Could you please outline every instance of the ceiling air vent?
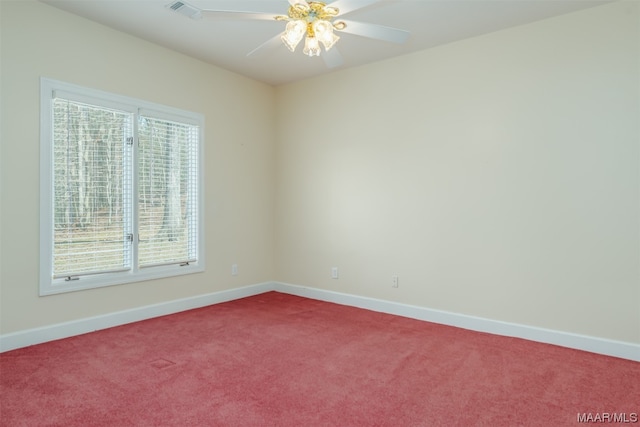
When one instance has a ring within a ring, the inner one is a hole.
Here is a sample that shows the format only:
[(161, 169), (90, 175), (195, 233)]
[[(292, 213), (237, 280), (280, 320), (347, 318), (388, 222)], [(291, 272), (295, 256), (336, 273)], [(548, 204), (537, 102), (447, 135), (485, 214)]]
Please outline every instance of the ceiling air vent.
[(201, 10), (182, 1), (178, 0), (167, 5), (167, 7), (173, 11), (177, 12), (192, 19), (198, 19), (202, 18)]

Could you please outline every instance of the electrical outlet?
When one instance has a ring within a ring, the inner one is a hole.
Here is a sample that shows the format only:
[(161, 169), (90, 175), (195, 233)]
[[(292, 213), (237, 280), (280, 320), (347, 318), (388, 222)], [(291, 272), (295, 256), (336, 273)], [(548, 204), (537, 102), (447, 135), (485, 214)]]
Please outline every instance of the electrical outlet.
[(399, 287), (399, 277), (397, 275), (393, 275), (395, 276), (392, 276), (392, 287), (397, 288)]
[(238, 274), (238, 266), (237, 264), (233, 264), (231, 268), (231, 273), (233, 276), (237, 276)]
[(331, 275), (332, 279), (338, 279), (339, 275), (338, 274), (338, 267), (332, 267), (331, 271)]

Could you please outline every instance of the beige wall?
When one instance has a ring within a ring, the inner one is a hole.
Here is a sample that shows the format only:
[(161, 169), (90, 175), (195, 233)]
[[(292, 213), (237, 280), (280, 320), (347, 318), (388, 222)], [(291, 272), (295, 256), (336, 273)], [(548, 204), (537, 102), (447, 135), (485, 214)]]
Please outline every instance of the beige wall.
[[(277, 202), (276, 207), (277, 279), (283, 282), (377, 298), (493, 319), (640, 344), (640, 202), (639, 197), (640, 43), (638, 2), (625, 2), (598, 7), (389, 60), (281, 87), (278, 91)], [(330, 267), (339, 266), (340, 279), (330, 279)], [(399, 275), (399, 289), (392, 288), (392, 275)]]
[[(1, 180), (2, 184), (0, 318), (2, 334), (208, 293), (269, 280), (274, 276), (273, 247), (274, 155), (274, 88), (206, 64), (34, 1), (1, 1), (2, 69), (2, 149)], [(42, 76), (205, 114), (206, 124), (205, 170), (206, 218), (206, 273), (44, 297), (38, 297), (39, 206), (39, 80)], [(231, 274), (231, 263), (238, 263), (240, 274), (233, 278)]]

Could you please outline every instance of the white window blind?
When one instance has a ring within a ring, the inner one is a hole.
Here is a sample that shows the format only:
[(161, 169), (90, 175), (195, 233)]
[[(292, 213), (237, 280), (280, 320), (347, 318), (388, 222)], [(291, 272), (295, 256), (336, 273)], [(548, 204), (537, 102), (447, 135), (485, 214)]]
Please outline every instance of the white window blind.
[(197, 245), (196, 233), (197, 229), (197, 156), (198, 126), (149, 117), (140, 116), (138, 123), (139, 141), (138, 182), (139, 238), (139, 266), (144, 267), (171, 264), (181, 264), (196, 261)]
[(41, 91), (41, 219), (40, 293), (43, 295), (204, 271), (203, 240), (202, 163), (203, 117), (198, 114), (42, 78)]
[(53, 240), (53, 278), (127, 270), (131, 268), (130, 220), (131, 210), (131, 190), (129, 180), (130, 150), (127, 146), (127, 140), (132, 134), (133, 114), (56, 98), (53, 102), (53, 159), (54, 181), (53, 208), (54, 235)]

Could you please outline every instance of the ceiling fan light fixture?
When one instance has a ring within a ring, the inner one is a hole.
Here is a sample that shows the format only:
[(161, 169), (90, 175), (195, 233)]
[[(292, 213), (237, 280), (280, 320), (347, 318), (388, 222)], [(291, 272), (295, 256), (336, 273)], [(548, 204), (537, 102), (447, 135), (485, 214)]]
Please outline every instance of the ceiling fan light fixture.
[(332, 17), (334, 17), (338, 15), (339, 13), (339, 9), (335, 7), (329, 6), (325, 6), (324, 9), (325, 15)]
[(340, 38), (341, 37), (334, 35), (336, 34), (331, 33), (330, 35), (322, 39), (321, 40), (321, 41), (324, 46), (326, 51), (330, 50)]
[(294, 52), (297, 46), (304, 36), (307, 29), (307, 25), (303, 21), (297, 20), (292, 20), (287, 23), (285, 31), (282, 35), (281, 39), (287, 48), (292, 52)]
[(404, 43), (411, 34), (407, 31), (375, 24), (341, 20), (341, 13), (346, 14), (384, 0), (332, 0), (328, 6), (324, 1), (308, 0), (288, 0), (289, 6), (287, 14), (276, 14), (235, 10), (223, 10), (199, 9), (191, 7), (184, 2), (192, 0), (167, 0), (173, 2), (166, 6), (175, 11), (197, 19), (203, 13), (216, 15), (222, 19), (233, 19), (238, 17), (248, 19), (284, 22), (284, 30), (248, 53), (247, 56), (251, 56), (265, 47), (271, 48), (282, 43), (293, 53), (304, 37), (305, 39), (303, 53), (308, 56), (320, 56), (323, 46), (325, 51), (324, 62), (327, 67), (334, 68), (344, 64), (343, 58), (340, 52), (332, 47), (341, 39), (336, 34), (342, 31), (364, 37), (396, 43)]
[(347, 26), (347, 24), (343, 21), (337, 21), (332, 24), (334, 29), (339, 31), (344, 30)]
[(303, 51), (303, 53), (311, 57), (315, 56), (319, 56), (320, 54), (321, 49), (317, 38), (315, 37), (311, 37), (307, 36), (305, 40), (305, 45)]
[(291, 6), (289, 10), (289, 16), (295, 19), (301, 19), (309, 14), (311, 10), (311, 6), (306, 2), (299, 2)]
[(340, 38), (333, 33), (333, 25), (329, 21), (321, 20), (316, 20), (313, 24), (314, 33), (319, 40), (324, 46), (327, 52)]
[[(332, 23), (333, 19), (339, 14), (339, 9), (335, 7), (329, 6), (322, 2), (313, 1), (307, 2), (303, 0), (292, 5), (289, 9), (287, 18), (280, 16), (276, 17), (276, 20), (288, 20), (285, 30), (280, 38), (290, 51), (294, 52), (297, 45), (306, 33), (305, 44), (303, 53), (309, 56), (319, 56), (321, 51), (320, 44), (324, 45), (325, 51), (331, 49), (340, 38), (334, 34), (333, 29), (341, 29)], [(345, 23), (341, 23), (342, 29)]]

